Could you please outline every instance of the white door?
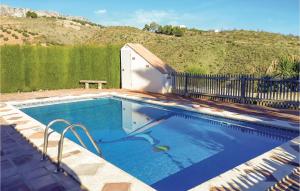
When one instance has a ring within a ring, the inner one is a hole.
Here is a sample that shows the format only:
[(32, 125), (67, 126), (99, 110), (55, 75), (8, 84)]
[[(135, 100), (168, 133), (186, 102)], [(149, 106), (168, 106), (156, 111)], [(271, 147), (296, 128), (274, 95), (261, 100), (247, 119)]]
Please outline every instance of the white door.
[(131, 50), (127, 49), (122, 49), (121, 52), (121, 72), (122, 88), (127, 89), (131, 89), (132, 87), (131, 70)]

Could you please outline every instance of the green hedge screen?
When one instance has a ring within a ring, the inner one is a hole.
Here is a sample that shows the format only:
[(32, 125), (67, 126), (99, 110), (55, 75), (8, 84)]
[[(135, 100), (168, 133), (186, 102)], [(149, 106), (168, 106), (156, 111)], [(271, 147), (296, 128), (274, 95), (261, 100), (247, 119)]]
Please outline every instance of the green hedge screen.
[(7, 46), (1, 46), (0, 68), (1, 72), (1, 93), (23, 91), (47, 90), (54, 89), (75, 88), (80, 87), (79, 80), (105, 80), (109, 83), (104, 87), (109, 88), (120, 88), (120, 46), (113, 45), (101, 46), (52, 46), (50, 47), (34, 46), (5, 45)]

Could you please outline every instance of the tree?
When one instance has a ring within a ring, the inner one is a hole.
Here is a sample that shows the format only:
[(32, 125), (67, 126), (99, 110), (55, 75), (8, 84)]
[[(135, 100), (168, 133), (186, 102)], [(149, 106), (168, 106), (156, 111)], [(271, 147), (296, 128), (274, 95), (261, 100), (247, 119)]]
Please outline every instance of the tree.
[(158, 29), (160, 25), (154, 22), (151, 22), (149, 26), (149, 31), (152, 32), (156, 32)]
[(167, 34), (167, 26), (162, 26), (161, 29), (161, 33), (163, 34)]
[(150, 26), (147, 24), (146, 24), (143, 29), (143, 30), (148, 31), (150, 31)]
[(153, 22), (148, 25), (148, 24), (145, 25), (143, 29), (144, 30), (157, 33), (160, 34), (170, 35), (174, 35), (178, 37), (184, 36), (183, 35), (184, 31), (185, 30), (177, 26), (168, 25), (162, 26), (154, 22)]
[(157, 33), (162, 34), (163, 32), (163, 27), (161, 26), (159, 26), (156, 32)]
[(173, 29), (172, 25), (166, 25), (165, 28), (165, 34), (170, 35), (174, 34), (173, 33)]
[(26, 17), (29, 18), (37, 18), (38, 16), (35, 12), (29, 11), (26, 12)]
[(179, 37), (183, 36), (183, 29), (179, 27), (173, 27), (173, 35), (177, 36), (175, 37)]

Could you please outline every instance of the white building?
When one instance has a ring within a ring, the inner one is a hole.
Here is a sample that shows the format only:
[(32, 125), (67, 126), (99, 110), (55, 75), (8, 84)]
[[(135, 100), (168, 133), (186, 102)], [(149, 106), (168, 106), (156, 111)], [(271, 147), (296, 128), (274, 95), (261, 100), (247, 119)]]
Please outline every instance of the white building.
[(140, 44), (128, 43), (121, 48), (121, 78), (122, 88), (125, 89), (150, 92), (161, 93), (163, 94), (171, 91), (171, 79), (169, 73), (173, 72), (174, 70), (146, 48)]

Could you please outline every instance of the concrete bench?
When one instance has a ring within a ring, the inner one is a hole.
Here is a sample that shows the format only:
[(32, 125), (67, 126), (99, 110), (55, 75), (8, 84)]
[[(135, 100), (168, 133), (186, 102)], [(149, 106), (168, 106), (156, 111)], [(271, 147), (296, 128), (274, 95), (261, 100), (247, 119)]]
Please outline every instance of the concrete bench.
[(89, 84), (98, 84), (98, 89), (102, 89), (102, 84), (106, 84), (108, 82), (106, 81), (92, 80), (80, 80), (80, 83), (85, 83), (85, 89), (89, 89)]

